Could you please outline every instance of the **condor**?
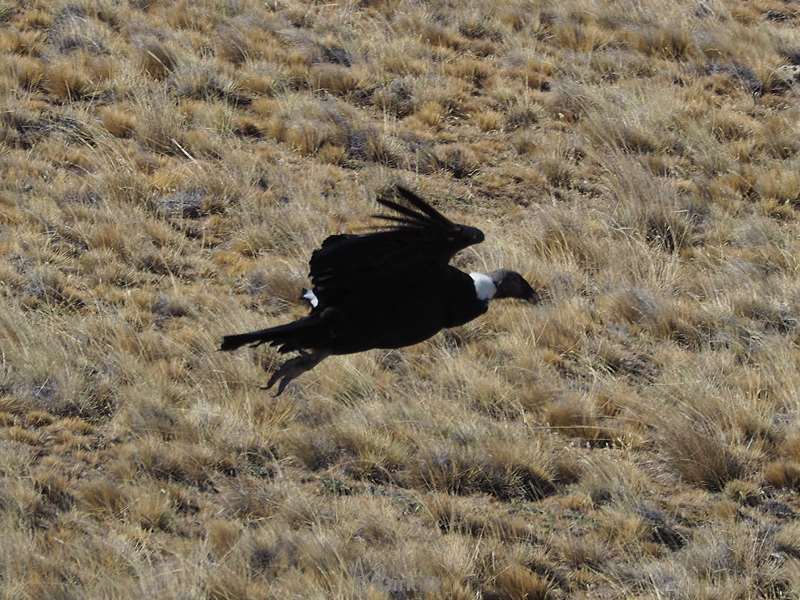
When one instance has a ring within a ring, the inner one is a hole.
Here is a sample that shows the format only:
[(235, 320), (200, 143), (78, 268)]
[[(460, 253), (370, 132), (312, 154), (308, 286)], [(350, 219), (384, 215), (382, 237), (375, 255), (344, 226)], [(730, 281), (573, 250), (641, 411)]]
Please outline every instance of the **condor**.
[(452, 222), (407, 188), (398, 185), (395, 199), (379, 198), (378, 203), (395, 214), (373, 215), (388, 224), (366, 234), (344, 234), (329, 236), (310, 258), (311, 290), (304, 290), (303, 296), (312, 307), (309, 315), (293, 322), (257, 331), (224, 337), (220, 349), (228, 351), (247, 345), (254, 347), (265, 343), (275, 345), (281, 353), (298, 352), (298, 356), (283, 363), (265, 385), (266, 390), (279, 381), (277, 396), (281, 394), (290, 381), (317, 365), (328, 356), (354, 353), (376, 348), (393, 349), (421, 342), (443, 329), (463, 325), (486, 312), (491, 299), (515, 297), (535, 304), (539, 299), (537, 293), (518, 272), (499, 270), (488, 273), (466, 273), (448, 264), (458, 251), (484, 240), (484, 233), (476, 228)]

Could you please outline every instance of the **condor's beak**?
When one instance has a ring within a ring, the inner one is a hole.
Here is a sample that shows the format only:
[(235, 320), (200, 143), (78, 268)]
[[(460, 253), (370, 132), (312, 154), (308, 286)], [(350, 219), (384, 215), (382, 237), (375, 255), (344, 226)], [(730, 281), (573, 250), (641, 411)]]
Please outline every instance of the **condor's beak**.
[(523, 299), (531, 304), (538, 304), (541, 299), (539, 295), (535, 289), (531, 288), (527, 293)]

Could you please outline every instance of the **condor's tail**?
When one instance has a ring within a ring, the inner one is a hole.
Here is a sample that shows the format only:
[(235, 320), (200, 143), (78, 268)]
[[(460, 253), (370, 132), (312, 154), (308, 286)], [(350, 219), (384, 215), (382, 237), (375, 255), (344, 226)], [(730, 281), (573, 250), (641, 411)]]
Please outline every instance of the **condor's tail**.
[(320, 319), (310, 316), (288, 324), (240, 334), (223, 336), (220, 351), (232, 351), (244, 346), (255, 347), (266, 343), (279, 347), (279, 352), (284, 353), (306, 349), (324, 347), (325, 337), (325, 325)]
[(256, 331), (240, 334), (224, 336), (219, 350), (224, 351), (232, 351), (246, 345), (256, 346), (270, 341), (270, 329)]

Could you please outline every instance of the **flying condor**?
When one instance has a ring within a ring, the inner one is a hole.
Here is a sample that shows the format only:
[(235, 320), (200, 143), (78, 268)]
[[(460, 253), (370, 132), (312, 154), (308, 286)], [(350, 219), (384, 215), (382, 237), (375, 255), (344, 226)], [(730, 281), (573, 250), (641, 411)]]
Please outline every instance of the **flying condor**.
[(448, 264), (456, 252), (484, 240), (484, 233), (476, 228), (452, 222), (410, 190), (398, 185), (395, 199), (378, 198), (378, 203), (395, 214), (372, 215), (388, 224), (368, 233), (331, 235), (312, 254), (310, 261), (311, 288), (302, 294), (312, 307), (308, 315), (293, 322), (257, 331), (223, 337), (220, 350), (231, 351), (245, 345), (254, 347), (266, 343), (276, 346), (280, 353), (298, 352), (298, 356), (283, 363), (265, 384), (267, 390), (280, 380), (277, 396), (281, 394), (289, 382), (317, 365), (328, 356), (354, 353), (376, 348), (393, 349), (421, 342), (443, 329), (463, 325), (486, 312), (491, 298), (518, 298), (534, 303), (538, 302), (538, 294), (518, 272), (501, 269), (487, 274), (474, 272), (468, 274)]

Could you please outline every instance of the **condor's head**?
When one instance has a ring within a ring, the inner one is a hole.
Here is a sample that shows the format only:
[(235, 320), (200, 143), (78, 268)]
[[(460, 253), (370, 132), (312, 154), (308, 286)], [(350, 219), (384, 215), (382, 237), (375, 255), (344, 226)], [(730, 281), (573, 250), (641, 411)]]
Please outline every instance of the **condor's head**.
[(480, 300), (487, 301), (500, 298), (516, 298), (535, 304), (541, 300), (535, 289), (517, 272), (504, 269), (500, 269), (487, 274), (481, 273), (470, 273), (475, 285), (476, 294)]

